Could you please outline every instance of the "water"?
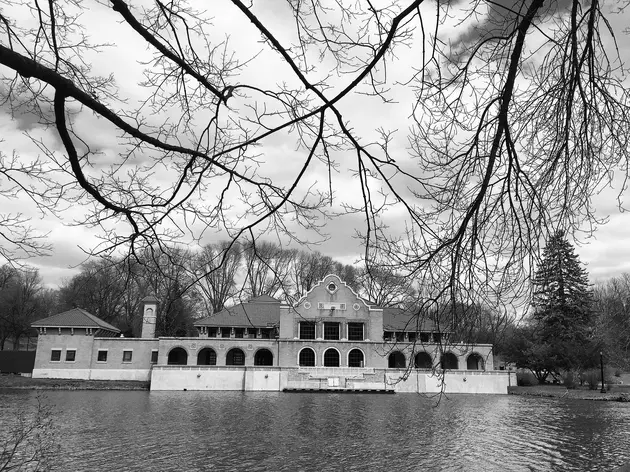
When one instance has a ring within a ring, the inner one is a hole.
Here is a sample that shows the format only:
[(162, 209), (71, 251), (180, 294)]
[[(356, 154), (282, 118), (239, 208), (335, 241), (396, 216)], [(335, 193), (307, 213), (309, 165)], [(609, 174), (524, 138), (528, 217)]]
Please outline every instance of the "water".
[[(622, 403), (533, 398), (512, 396), (459, 395), (443, 399), (436, 407), (436, 400), (412, 394), (382, 395), (355, 395), (219, 392), (116, 392), (55, 391), (46, 393), (46, 400), (53, 408), (61, 446), (54, 470), (65, 471), (109, 470), (194, 471), (212, 470), (281, 471), (530, 471), (608, 471), (630, 461), (630, 405)], [(0, 419), (4, 422), (21, 406), (35, 403), (36, 393), (32, 391), (0, 391)]]

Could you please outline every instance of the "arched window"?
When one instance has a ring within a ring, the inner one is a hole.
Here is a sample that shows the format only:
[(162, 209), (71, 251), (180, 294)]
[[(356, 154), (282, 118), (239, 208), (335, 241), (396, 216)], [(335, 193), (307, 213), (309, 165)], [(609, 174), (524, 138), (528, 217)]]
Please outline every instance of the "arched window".
[(414, 367), (417, 369), (431, 369), (433, 364), (431, 355), (426, 352), (420, 352), (415, 355)]
[(470, 370), (483, 370), (484, 368), (484, 364), (483, 359), (479, 354), (475, 353), (472, 353), (468, 356), (467, 361), (467, 369)]
[(444, 354), (443, 354), (441, 358), (441, 368), (444, 370), (455, 370), (459, 368), (458, 363), (458, 359), (453, 353), (449, 352)]
[(168, 365), (187, 365), (188, 354), (186, 350), (180, 347), (174, 347), (168, 354), (168, 359), (167, 361)]
[(330, 348), (324, 352), (324, 367), (340, 367), (340, 358), (339, 353), (336, 349)]
[(245, 354), (241, 349), (237, 348), (233, 348), (227, 352), (226, 357), (226, 365), (231, 366), (241, 366), (245, 365)]
[(311, 367), (315, 367), (315, 352), (310, 348), (305, 348), (300, 351), (299, 356), (299, 366)]
[(391, 368), (405, 368), (406, 366), (406, 360), (405, 355), (398, 351), (393, 351), (395, 352), (390, 353), (388, 360), (388, 367)]
[(260, 349), (255, 353), (254, 360), (254, 366), (273, 366), (273, 354), (267, 349)]
[(204, 348), (199, 351), (197, 358), (197, 365), (216, 365), (217, 357), (216, 352), (211, 348)]
[(348, 366), (351, 367), (364, 367), (364, 356), (362, 351), (358, 349), (354, 349), (349, 352), (348, 357)]

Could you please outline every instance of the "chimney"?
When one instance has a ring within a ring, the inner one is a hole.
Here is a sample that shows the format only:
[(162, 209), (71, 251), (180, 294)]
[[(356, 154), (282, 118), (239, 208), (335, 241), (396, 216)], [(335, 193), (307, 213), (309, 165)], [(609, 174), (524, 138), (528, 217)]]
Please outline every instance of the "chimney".
[(142, 306), (143, 316), (141, 336), (143, 338), (155, 338), (156, 319), (157, 311), (157, 299), (154, 295), (150, 295), (141, 300)]

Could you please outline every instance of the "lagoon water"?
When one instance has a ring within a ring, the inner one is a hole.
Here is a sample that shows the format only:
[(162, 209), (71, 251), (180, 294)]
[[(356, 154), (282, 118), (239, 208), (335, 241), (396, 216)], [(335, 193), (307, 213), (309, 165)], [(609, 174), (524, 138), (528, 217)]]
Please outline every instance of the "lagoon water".
[[(437, 399), (412, 394), (378, 395), (204, 392), (49, 391), (45, 393), (46, 401), (53, 408), (60, 448), (54, 471), (229, 471), (571, 471), (609, 471), (630, 461), (630, 404), (511, 396), (460, 395)], [(0, 391), (0, 423), (6, 423), (18, 408), (36, 403), (36, 391)]]

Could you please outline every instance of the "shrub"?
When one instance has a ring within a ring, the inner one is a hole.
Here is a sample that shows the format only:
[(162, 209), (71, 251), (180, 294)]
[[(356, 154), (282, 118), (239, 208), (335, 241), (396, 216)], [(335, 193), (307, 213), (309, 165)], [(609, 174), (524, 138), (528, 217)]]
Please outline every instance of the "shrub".
[(535, 385), (538, 383), (534, 375), (528, 372), (517, 372), (517, 385), (520, 386), (530, 386)]
[(564, 386), (568, 389), (572, 389), (576, 388), (576, 377), (574, 373), (569, 371), (570, 372), (565, 372), (562, 377), (563, 383)]
[(582, 378), (589, 386), (589, 390), (595, 390), (600, 387), (601, 379), (601, 373), (597, 370), (593, 369), (587, 371), (582, 374)]

